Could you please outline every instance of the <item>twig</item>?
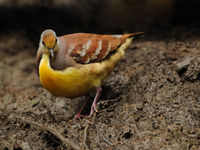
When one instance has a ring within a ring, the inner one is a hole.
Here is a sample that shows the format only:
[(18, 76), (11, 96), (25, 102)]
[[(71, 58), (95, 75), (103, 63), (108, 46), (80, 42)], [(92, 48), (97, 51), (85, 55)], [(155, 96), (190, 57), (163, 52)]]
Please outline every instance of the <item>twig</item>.
[(119, 101), (119, 99), (108, 99), (110, 100), (105, 100), (98, 102), (98, 104), (102, 104), (106, 103)]
[(67, 139), (63, 136), (56, 130), (53, 128), (49, 126), (50, 127), (47, 127), (50, 132), (61, 140), (64, 144), (69, 146), (76, 150), (80, 150), (81, 148), (73, 142)]
[(86, 143), (87, 137), (87, 132), (89, 125), (88, 120), (85, 128), (84, 131), (83, 144), (87, 150), (89, 150), (89, 149)]
[(116, 148), (116, 146), (105, 138), (102, 134), (101, 136), (106, 143), (110, 145), (115, 149), (118, 150), (122, 150), (120, 148)]
[(112, 146), (114, 146), (114, 144), (109, 141), (102, 135), (101, 136), (106, 143)]
[(56, 130), (53, 128), (57, 128), (56, 127), (52, 127), (47, 125), (41, 124), (39, 123), (28, 119), (28, 120), (18, 116), (18, 118), (25, 122), (29, 123), (42, 129), (45, 130), (49, 131), (51, 133), (59, 139), (60, 139), (60, 140), (64, 145), (72, 148), (76, 150), (81, 150), (81, 149), (78, 145), (71, 141), (67, 139)]

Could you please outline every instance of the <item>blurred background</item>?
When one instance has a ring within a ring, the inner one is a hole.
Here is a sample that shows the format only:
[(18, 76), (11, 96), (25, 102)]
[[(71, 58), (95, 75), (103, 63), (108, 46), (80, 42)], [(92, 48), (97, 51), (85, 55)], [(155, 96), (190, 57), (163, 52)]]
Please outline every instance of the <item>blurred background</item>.
[(81, 32), (98, 33), (105, 34), (141, 31), (148, 33), (163, 32), (170, 36), (169, 30), (174, 27), (181, 26), (187, 27), (187, 29), (193, 28), (198, 29), (200, 24), (199, 25), (200, 11), (199, 12), (200, 2), (196, 0), (142, 0), (138, 1), (134, 0), (62, 0), (0, 0), (0, 27), (1, 31), (0, 34), (18, 32), (26, 35), (33, 43), (38, 43), (41, 32), (46, 29), (50, 28), (56, 31), (58, 35), (67, 34), (65, 33)]

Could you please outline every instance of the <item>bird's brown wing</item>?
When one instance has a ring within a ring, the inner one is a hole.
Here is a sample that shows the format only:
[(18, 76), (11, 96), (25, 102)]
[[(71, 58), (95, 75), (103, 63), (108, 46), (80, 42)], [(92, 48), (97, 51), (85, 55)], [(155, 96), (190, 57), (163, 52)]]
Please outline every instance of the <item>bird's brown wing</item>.
[(126, 40), (126, 39), (135, 35), (139, 35), (143, 33), (133, 33), (121, 35), (103, 35), (91, 34), (81, 33), (77, 33), (75, 34), (69, 34), (65, 36), (62, 37), (60, 37), (65, 39), (67, 45), (66, 52), (69, 56), (73, 57), (76, 62), (85, 64), (93, 62), (98, 62), (106, 58), (106, 55), (107, 57), (109, 53), (114, 51), (123, 44)]

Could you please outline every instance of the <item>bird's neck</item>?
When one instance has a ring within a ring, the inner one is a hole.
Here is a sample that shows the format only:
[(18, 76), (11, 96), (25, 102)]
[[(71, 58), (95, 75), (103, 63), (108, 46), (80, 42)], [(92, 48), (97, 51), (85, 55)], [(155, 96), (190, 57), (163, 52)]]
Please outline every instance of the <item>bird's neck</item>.
[(49, 56), (49, 60), (50, 66), (53, 70), (64, 70), (65, 68), (65, 67), (62, 62), (63, 61), (63, 57), (59, 57), (58, 54), (59, 53), (55, 53), (53, 58)]
[(60, 70), (60, 71), (64, 70), (69, 67), (73, 67), (77, 65), (76, 64), (73, 59), (72, 57), (71, 59), (71, 57), (67, 55), (63, 55), (63, 53), (62, 53), (58, 51), (59, 52), (56, 52), (54, 57), (53, 58), (49, 56), (49, 60), (51, 68), (54, 70)]

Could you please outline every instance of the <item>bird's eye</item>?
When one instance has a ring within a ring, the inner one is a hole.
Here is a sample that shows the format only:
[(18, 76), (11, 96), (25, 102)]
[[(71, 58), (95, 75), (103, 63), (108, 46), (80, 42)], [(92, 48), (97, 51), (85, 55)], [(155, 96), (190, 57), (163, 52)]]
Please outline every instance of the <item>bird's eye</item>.
[(44, 42), (43, 40), (42, 43), (46, 48), (46, 46)]
[(55, 42), (56, 44), (57, 42), (57, 37)]

